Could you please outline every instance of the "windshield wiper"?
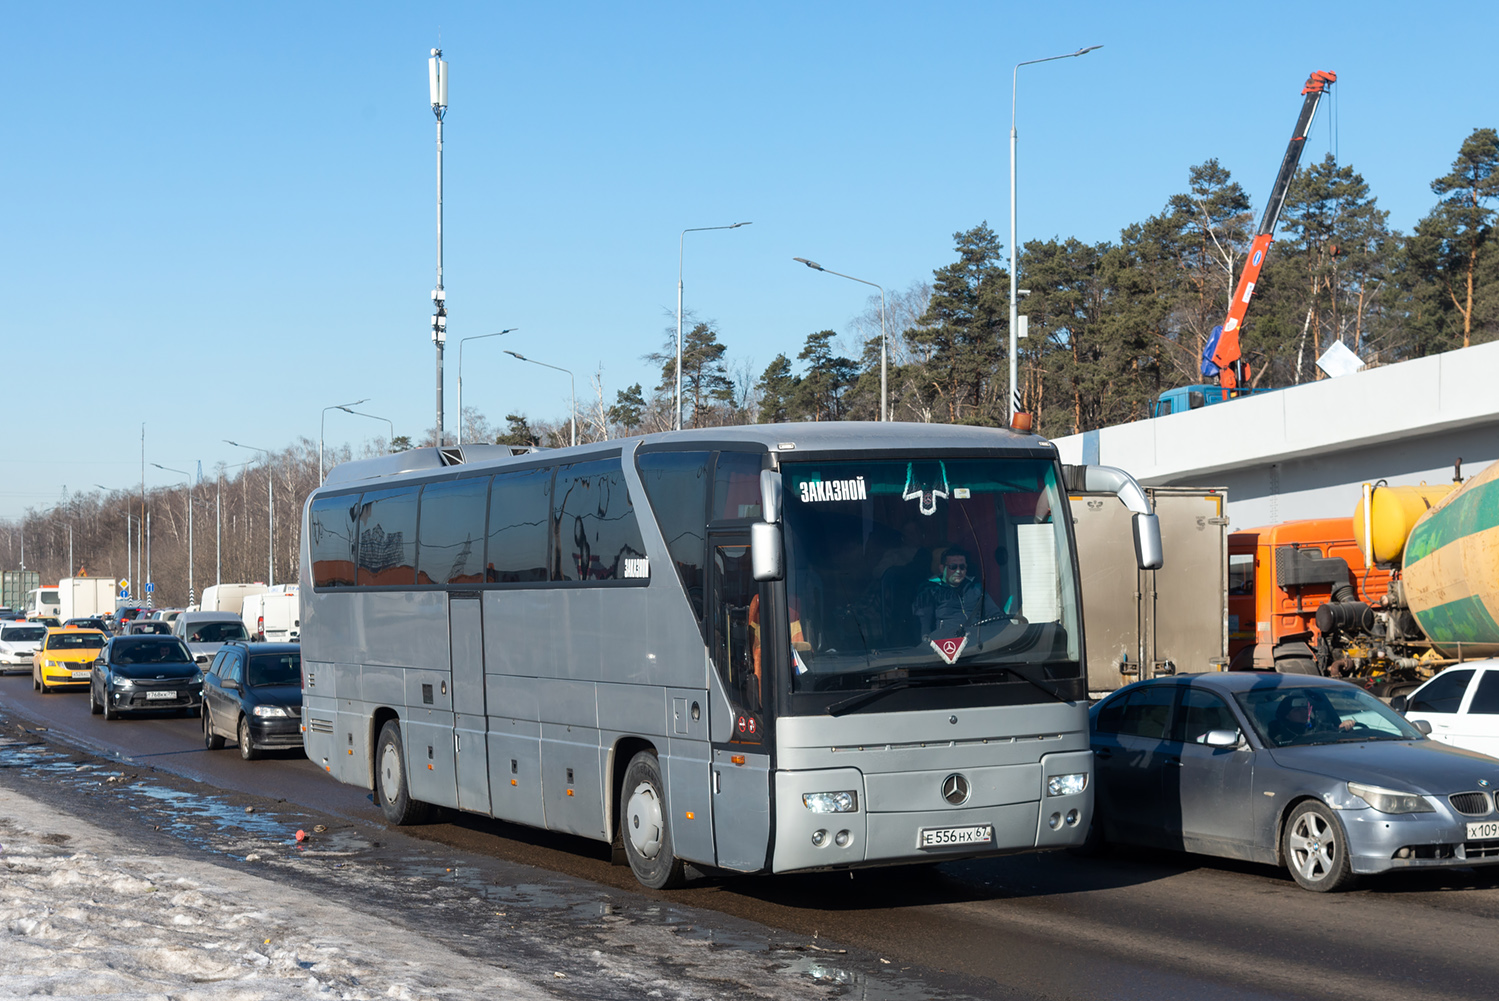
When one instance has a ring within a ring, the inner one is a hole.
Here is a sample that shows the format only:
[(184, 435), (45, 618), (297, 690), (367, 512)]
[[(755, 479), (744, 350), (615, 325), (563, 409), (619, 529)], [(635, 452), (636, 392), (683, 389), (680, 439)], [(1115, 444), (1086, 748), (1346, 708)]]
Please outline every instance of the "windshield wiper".
[(840, 716), (891, 692), (931, 684), (935, 686), (944, 686), (972, 682), (984, 676), (968, 672), (951, 672), (911, 676), (904, 676), (890, 680), (880, 687), (858, 693), (828, 706), (826, 710), (827, 714), (833, 716)]
[(1065, 703), (1069, 701), (1053, 689), (1049, 688), (1037, 681), (1011, 668), (1003, 666), (996, 666), (994, 670), (1002, 671), (1028, 683), (1050, 696), (1057, 701)]

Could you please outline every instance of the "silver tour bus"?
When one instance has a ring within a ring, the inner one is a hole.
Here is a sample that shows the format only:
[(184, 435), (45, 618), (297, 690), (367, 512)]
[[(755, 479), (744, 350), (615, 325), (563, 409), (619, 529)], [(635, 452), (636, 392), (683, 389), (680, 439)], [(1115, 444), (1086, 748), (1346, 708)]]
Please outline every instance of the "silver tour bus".
[(647, 887), (679, 886), (685, 867), (748, 873), (863, 867), (1061, 847), (1083, 841), (1092, 805), (1084, 641), (1067, 489), (1113, 490), (1136, 512), (1136, 546), (1143, 564), (1159, 564), (1159, 534), (1136, 482), (1110, 467), (1063, 468), (1046, 439), (1006, 430), (905, 423), (823, 423), (683, 431), (524, 454), (496, 445), (422, 449), (339, 465), (306, 504), (301, 557), (305, 744), (308, 756), (338, 780), (371, 789), (392, 824), (420, 823), (434, 804), (608, 842)]

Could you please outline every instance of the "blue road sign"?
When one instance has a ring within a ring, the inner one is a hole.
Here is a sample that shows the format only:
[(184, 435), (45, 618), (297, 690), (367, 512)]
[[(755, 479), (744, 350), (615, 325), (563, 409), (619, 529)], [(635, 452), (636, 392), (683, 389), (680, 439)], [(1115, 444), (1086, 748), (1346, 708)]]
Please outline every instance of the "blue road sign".
[(154, 593), (154, 583), (148, 581), (145, 586), (145, 590), (148, 595)]
[(130, 599), (130, 592), (127, 590), (121, 590), (119, 597), (123, 599)]

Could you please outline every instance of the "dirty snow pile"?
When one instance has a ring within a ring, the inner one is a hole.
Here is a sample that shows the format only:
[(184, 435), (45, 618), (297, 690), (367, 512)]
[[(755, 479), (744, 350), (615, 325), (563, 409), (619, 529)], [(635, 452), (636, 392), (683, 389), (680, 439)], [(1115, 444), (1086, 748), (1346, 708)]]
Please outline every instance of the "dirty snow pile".
[(229, 1001), (311, 997), (345, 999), (464, 999), (486, 996), (527, 999), (552, 996), (537, 987), (374, 916), (326, 903), (315, 895), (241, 872), (182, 858), (123, 854), (128, 847), (103, 831), (8, 790), (0, 789), (0, 998), (31, 996)]

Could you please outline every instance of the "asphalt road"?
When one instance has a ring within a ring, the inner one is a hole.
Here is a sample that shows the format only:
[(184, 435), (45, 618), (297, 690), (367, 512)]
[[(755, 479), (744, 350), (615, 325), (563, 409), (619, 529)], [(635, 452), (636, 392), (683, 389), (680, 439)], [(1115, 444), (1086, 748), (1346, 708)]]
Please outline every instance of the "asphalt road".
[[(698, 878), (687, 889), (653, 896), (795, 933), (833, 939), (903, 964), (954, 974), (965, 982), (992, 985), (992, 994), (1088, 998), (1357, 998), (1361, 1001), (1493, 998), (1499, 978), (1499, 868), (1400, 874), (1366, 880), (1352, 892), (1328, 895), (1303, 892), (1282, 870), (1167, 852), (1120, 851), (1102, 859), (1081, 860), (1065, 854), (1034, 854), (917, 868), (770, 878)], [(35, 694), (26, 675), (0, 676), (0, 704), (55, 736), (108, 757), (184, 776), (217, 788), (276, 799), (369, 824), (384, 823), (365, 791), (335, 783), (298, 753), (276, 752), (257, 762), (242, 762), (232, 745), (213, 753), (202, 748), (200, 720), (169, 716), (108, 721), (89, 715), (86, 693)], [(604, 845), (465, 815), (449, 815), (446, 821), (405, 832), (478, 855), (536, 866), (632, 893), (641, 893), (627, 869), (610, 866)]]

